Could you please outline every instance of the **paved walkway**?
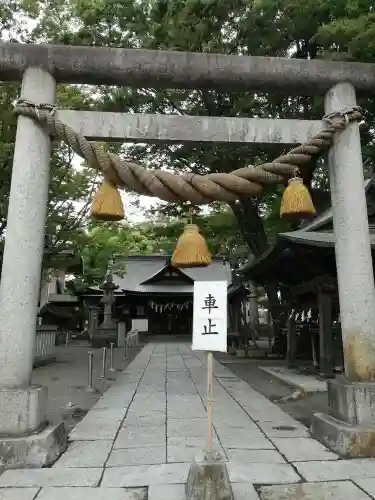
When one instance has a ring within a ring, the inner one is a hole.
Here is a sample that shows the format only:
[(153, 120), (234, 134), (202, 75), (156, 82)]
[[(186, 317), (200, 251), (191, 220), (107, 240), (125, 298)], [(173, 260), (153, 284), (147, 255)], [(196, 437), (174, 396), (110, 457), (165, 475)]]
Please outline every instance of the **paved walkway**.
[[(207, 380), (203, 354), (192, 352), (187, 344), (148, 344), (70, 434), (71, 443), (67, 452), (50, 469), (7, 470), (0, 477), (0, 500), (107, 500), (184, 500), (184, 485), (193, 456), (201, 451), (205, 444), (206, 426), (205, 400)], [(341, 460), (310, 437), (307, 429), (257, 392), (220, 363), (215, 362), (214, 409), (215, 447), (228, 460), (228, 468), (236, 500), (336, 499), (355, 498), (359, 500), (375, 498), (375, 460)]]

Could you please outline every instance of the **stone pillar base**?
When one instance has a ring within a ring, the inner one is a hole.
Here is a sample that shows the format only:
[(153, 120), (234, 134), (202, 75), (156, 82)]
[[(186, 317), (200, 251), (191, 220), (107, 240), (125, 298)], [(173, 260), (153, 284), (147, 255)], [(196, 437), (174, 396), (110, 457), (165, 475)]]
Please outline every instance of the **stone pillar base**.
[(361, 457), (366, 458), (375, 457), (375, 383), (369, 382), (351, 383), (344, 378), (327, 381), (328, 389), (329, 415), (318, 413), (313, 416), (311, 424), (312, 435), (330, 449), (343, 457), (352, 458)]
[(368, 458), (375, 457), (375, 427), (365, 427), (347, 424), (329, 415), (318, 413), (313, 415), (311, 423), (311, 430), (313, 437), (319, 441), (332, 451), (344, 458)]
[(46, 425), (47, 388), (42, 386), (32, 386), (25, 388), (0, 388), (0, 436), (17, 436), (31, 434)]
[(44, 428), (41, 432), (34, 433), (28, 436), (16, 437), (0, 437), (0, 467), (11, 468), (41, 468), (53, 464), (61, 454), (67, 449), (68, 443), (68, 438), (64, 423), (61, 423), (56, 426)]
[(26, 388), (0, 388), (0, 467), (13, 468), (36, 467), (38, 468), (52, 464), (67, 447), (68, 442), (66, 430), (63, 423), (52, 427), (47, 427), (46, 409), (47, 405), (47, 388), (42, 386), (31, 386)]
[(226, 464), (219, 455), (202, 455), (202, 457), (196, 458), (191, 464), (185, 488), (186, 500), (234, 500), (233, 492), (230, 482)]

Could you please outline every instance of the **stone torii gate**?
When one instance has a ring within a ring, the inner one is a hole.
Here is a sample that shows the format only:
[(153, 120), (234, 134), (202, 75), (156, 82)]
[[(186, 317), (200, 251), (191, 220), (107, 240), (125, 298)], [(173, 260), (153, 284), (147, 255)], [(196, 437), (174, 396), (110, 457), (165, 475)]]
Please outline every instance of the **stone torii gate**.
[[(218, 88), (306, 95), (325, 94), (325, 113), (346, 113), (347, 109), (356, 105), (356, 91), (370, 93), (375, 92), (375, 65), (355, 63), (173, 52), (0, 43), (0, 80), (22, 81), (21, 99), (38, 104), (55, 106), (56, 83), (94, 84), (183, 88)], [(7, 466), (41, 466), (51, 463), (67, 445), (62, 425), (53, 428), (45, 427), (46, 389), (30, 385), (47, 200), (51, 143), (48, 133), (33, 118), (19, 115), (17, 130), (0, 292), (0, 461)], [(330, 415), (316, 415), (312, 426), (314, 435), (337, 452), (349, 456), (375, 456), (375, 324), (375, 291), (365, 197), (359, 130), (358, 123), (354, 121), (335, 135), (329, 154), (329, 166), (334, 222), (336, 257), (346, 375), (345, 380), (329, 382)], [(55, 117), (89, 139), (138, 141), (211, 142), (253, 143), (263, 146), (276, 143), (283, 147), (301, 144), (325, 127), (321, 121), (198, 117), (121, 114), (98, 112), (57, 110)]]

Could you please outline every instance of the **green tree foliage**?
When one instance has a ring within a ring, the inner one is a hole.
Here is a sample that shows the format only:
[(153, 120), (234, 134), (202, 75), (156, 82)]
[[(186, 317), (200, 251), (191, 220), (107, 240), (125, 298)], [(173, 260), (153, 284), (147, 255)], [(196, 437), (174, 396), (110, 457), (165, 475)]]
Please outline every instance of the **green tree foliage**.
[[(179, 50), (231, 54), (281, 56), (312, 58), (319, 56), (319, 45), (313, 38), (319, 27), (331, 19), (329, 1), (311, 5), (301, 0), (278, 1), (272, 0), (255, 1), (233, 0), (226, 2), (218, 0), (182, 0), (178, 2), (140, 0), (136, 2), (124, 1), (120, 2), (71, 0), (65, 6), (65, 11), (70, 10), (75, 29), (59, 17), (59, 32), (51, 24), (61, 6), (60, 1), (50, 3), (38, 28), (39, 32), (48, 33), (54, 42), (85, 45)], [(245, 116), (299, 118), (319, 118), (323, 113), (322, 99), (281, 95), (264, 95), (245, 92), (227, 92), (215, 90), (200, 91), (145, 88), (100, 88), (100, 108), (113, 111), (220, 116)], [(277, 146), (261, 152), (252, 145), (202, 144), (170, 145), (150, 144), (121, 148), (125, 158), (158, 168), (164, 168), (178, 172), (229, 172), (241, 166), (271, 160), (281, 152)], [(273, 239), (273, 233), (285, 229), (285, 224), (277, 223), (275, 201), (280, 199), (280, 195), (268, 192), (258, 199), (245, 200), (233, 207), (240, 229), (254, 255), (262, 253)], [(185, 207), (160, 204), (155, 213), (169, 212), (172, 216), (185, 211)], [(307, 182), (312, 182), (311, 169), (304, 173)], [(319, 175), (314, 181), (316, 189), (321, 186)], [(337, 12), (342, 14), (346, 10), (337, 8)]]
[[(372, 2), (362, 0), (349, 0), (306, 2), (302, 0), (258, 0), (251, 2), (243, 0), (232, 0), (224, 3), (219, 0), (181, 0), (177, 2), (140, 0), (139, 2), (98, 0), (51, 0), (47, 2), (33, 2), (33, 15), (39, 15), (39, 22), (31, 37), (38, 41), (86, 45), (178, 50), (307, 58), (323, 57), (328, 53), (350, 54), (355, 59), (358, 54), (349, 45), (364, 36), (369, 45), (374, 45), (371, 39)], [(162, 90), (154, 89), (106, 88), (100, 87), (101, 107), (110, 110), (222, 116), (267, 116), (301, 118), (317, 118), (323, 113), (321, 97), (313, 98), (254, 94), (243, 92)], [(189, 144), (182, 146), (139, 145), (122, 149), (123, 156), (157, 167), (161, 165), (176, 171), (213, 172), (227, 172), (242, 165), (271, 159), (280, 151), (276, 148), (261, 152), (248, 145)], [(277, 221), (275, 210), (278, 195), (266, 192), (264, 196), (256, 200), (246, 200), (233, 208), (242, 231), (252, 252), (256, 255), (262, 252), (269, 243), (267, 235), (284, 228)], [(319, 168), (313, 180), (309, 171), (304, 176), (317, 188), (327, 188), (326, 177)], [(359, 53), (365, 61), (368, 53), (361, 48)], [(30, 2), (22, 2), (25, 9), (30, 9)], [(172, 214), (185, 210), (177, 207)], [(245, 237), (249, 231), (252, 237)]]

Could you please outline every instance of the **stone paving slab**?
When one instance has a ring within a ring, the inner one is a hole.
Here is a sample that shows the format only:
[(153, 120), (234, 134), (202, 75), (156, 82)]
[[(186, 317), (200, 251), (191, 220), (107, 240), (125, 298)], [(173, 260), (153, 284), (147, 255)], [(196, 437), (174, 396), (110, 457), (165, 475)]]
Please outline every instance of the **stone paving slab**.
[(100, 440), (96, 441), (75, 441), (71, 443), (68, 449), (53, 466), (53, 468), (61, 467), (66, 468), (102, 468), (107, 460), (113, 444), (112, 440), (104, 441), (106, 440)]
[(166, 415), (165, 411), (152, 411), (140, 413), (136, 412), (130, 409), (126, 417), (123, 422), (122, 425), (123, 428), (134, 427), (149, 427), (156, 426), (165, 425), (166, 421)]
[(292, 417), (282, 412), (275, 404), (273, 408), (264, 408), (261, 402), (257, 408), (244, 408), (249, 417), (256, 423), (264, 422), (268, 422), (288, 425), (292, 425), (295, 421)]
[(110, 455), (106, 467), (114, 467), (136, 465), (147, 465), (162, 464), (166, 462), (166, 448), (164, 444), (163, 446), (151, 446), (138, 448), (122, 449), (114, 449)]
[(375, 459), (356, 459), (354, 460), (322, 461), (300, 462), (295, 462), (294, 465), (298, 472), (304, 477), (306, 481), (325, 481), (344, 480), (349, 479), (354, 480), (361, 479), (375, 478)]
[(109, 394), (105, 393), (98, 401), (93, 407), (92, 409), (123, 409), (129, 407), (133, 397), (134, 393), (133, 391), (130, 395), (128, 392), (123, 393), (119, 392), (120, 393), (115, 393)]
[(149, 393), (143, 394), (137, 392), (132, 402), (132, 407), (134, 408), (138, 407), (142, 407), (147, 404), (151, 406), (155, 410), (164, 409), (166, 406), (166, 397), (164, 393), (157, 393), (147, 394)]
[(177, 407), (167, 410), (167, 419), (183, 419), (202, 418), (206, 418), (206, 413), (205, 409), (202, 404), (202, 408), (196, 408), (187, 406)]
[[(200, 446), (187, 445), (182, 442), (181, 444), (177, 445), (168, 445), (167, 450), (167, 459), (168, 463), (172, 463), (187, 462), (191, 463), (195, 457), (202, 453), (203, 446), (205, 442), (203, 439)], [(214, 447), (215, 452), (217, 452), (226, 459), (226, 454), (221, 446), (215, 444)]]
[(228, 462), (227, 466), (230, 480), (233, 483), (241, 483), (272, 484), (296, 483), (301, 481), (301, 477), (297, 474), (292, 466), (288, 464), (251, 463), (245, 464), (241, 463)]
[(340, 457), (334, 453), (326, 449), (322, 444), (311, 438), (274, 438), (273, 442), (276, 447), (286, 458), (290, 462), (322, 460), (336, 460)]
[(193, 418), (191, 419), (169, 419), (167, 425), (167, 436), (170, 437), (183, 435), (196, 436), (203, 436), (203, 437), (207, 435), (207, 418)]
[(215, 427), (223, 427), (224, 429), (229, 428), (245, 428), (243, 427), (252, 428), (258, 430), (259, 428), (249, 417), (245, 412), (239, 413), (234, 411), (232, 415), (230, 415), (226, 412), (224, 414), (220, 414), (216, 411), (213, 416), (213, 422)]
[(326, 392), (327, 390), (327, 382), (324, 380), (320, 380), (313, 375), (309, 375), (298, 373), (295, 371), (282, 366), (270, 367), (272, 366), (260, 366), (259, 368), (263, 371), (289, 385), (295, 388), (303, 390), (305, 393)]
[(226, 453), (229, 460), (238, 463), (266, 463), (270, 464), (275, 463), (286, 463), (286, 461), (280, 453), (275, 450), (261, 449), (236, 449), (226, 448)]
[(81, 441), (86, 440), (107, 440), (114, 439), (121, 424), (121, 423), (125, 416), (127, 408), (119, 408), (117, 409), (92, 409), (78, 424), (71, 432), (69, 435), (69, 440), (77, 440)]
[(134, 400), (131, 406), (132, 410), (140, 413), (152, 411), (165, 411), (166, 405), (166, 401), (164, 400), (159, 400), (158, 403), (153, 403), (151, 399), (150, 401), (147, 397), (147, 393), (146, 395), (142, 395), (142, 400), (138, 399), (137, 401)]
[[(148, 500), (186, 500), (185, 491), (185, 486), (182, 484), (171, 484), (169, 485), (155, 485), (150, 487), (148, 493)], [(232, 484), (232, 487), (235, 500), (260, 500), (252, 484), (239, 483), (237, 484)]]
[[(189, 436), (182, 436), (178, 437), (171, 437), (167, 439), (167, 448), (174, 446), (178, 446), (182, 447), (187, 446), (199, 448), (201, 450), (205, 447), (206, 441), (205, 437)], [(218, 436), (213, 435), (213, 447), (219, 451), (222, 447), (217, 437)]]
[(277, 486), (271, 486), (261, 487), (259, 496), (261, 500), (341, 500), (345, 499), (368, 500), (371, 498), (363, 492), (350, 481), (343, 481), (341, 482), (305, 483), (305, 484)]
[(235, 430), (237, 431), (223, 433), (219, 433), (220, 441), (224, 448), (252, 449), (273, 449), (275, 448), (271, 441), (259, 432), (246, 432), (246, 433), (241, 430)]
[(234, 497), (234, 500), (259, 500), (259, 497), (254, 487), (251, 483), (235, 483), (233, 484), (232, 485), (232, 489)]
[(375, 478), (371, 478), (373, 479), (355, 479), (354, 482), (357, 485), (361, 488), (372, 497), (375, 497)]
[(36, 496), (39, 491), (39, 488), (0, 488), (0, 500), (33, 500)]
[(288, 424), (277, 422), (258, 422), (259, 426), (266, 436), (270, 438), (287, 438), (308, 437), (310, 434), (307, 428), (298, 423), (288, 425)]
[(133, 448), (162, 446), (166, 446), (166, 435), (165, 426), (159, 426), (157, 427), (136, 427), (122, 428), (114, 442), (113, 448), (116, 449)]
[(190, 465), (189, 463), (172, 463), (167, 464), (144, 466), (137, 466), (119, 467), (107, 468), (104, 473), (102, 482), (102, 486), (111, 487), (138, 487), (162, 484), (184, 484), (186, 481)]
[(149, 487), (148, 494), (148, 500), (186, 500), (185, 491), (185, 484), (170, 484), (168, 485), (153, 485)]
[[(146, 500), (147, 496), (147, 488), (126, 489), (122, 488), (89, 488), (91, 489), (77, 487), (75, 488), (54, 488), (43, 488), (39, 494), (37, 500), (111, 500)], [(19, 500), (23, 500), (21, 497)]]
[(26, 488), (51, 486), (60, 487), (66, 486), (81, 487), (98, 487), (102, 475), (103, 469), (95, 468), (46, 468), (44, 469), (29, 469), (7, 470), (0, 476), (0, 488), (7, 487), (5, 488), (19, 487)]

